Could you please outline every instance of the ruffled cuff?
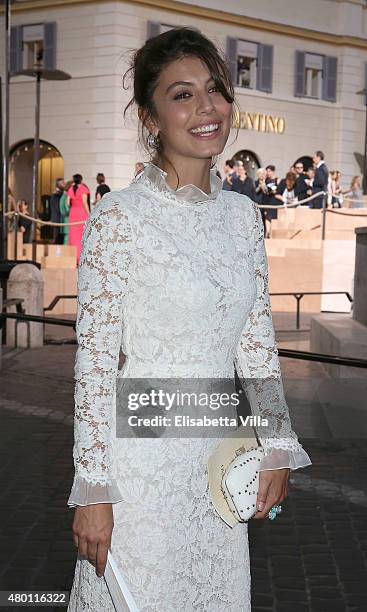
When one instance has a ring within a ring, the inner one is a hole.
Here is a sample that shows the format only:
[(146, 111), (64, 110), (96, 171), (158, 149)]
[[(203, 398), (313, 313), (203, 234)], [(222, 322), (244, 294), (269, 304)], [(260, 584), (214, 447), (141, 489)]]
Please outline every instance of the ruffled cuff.
[(68, 500), (67, 505), (71, 507), (80, 506), (86, 506), (101, 503), (111, 503), (113, 504), (122, 501), (122, 497), (115, 479), (108, 484), (104, 484), (98, 483), (94, 484), (86, 481), (80, 476), (75, 476), (71, 492)]
[(287, 468), (294, 470), (312, 465), (311, 460), (309, 456), (299, 443), (296, 448), (294, 446), (290, 449), (269, 447), (264, 448), (265, 455), (261, 461), (259, 467), (259, 471), (280, 469)]

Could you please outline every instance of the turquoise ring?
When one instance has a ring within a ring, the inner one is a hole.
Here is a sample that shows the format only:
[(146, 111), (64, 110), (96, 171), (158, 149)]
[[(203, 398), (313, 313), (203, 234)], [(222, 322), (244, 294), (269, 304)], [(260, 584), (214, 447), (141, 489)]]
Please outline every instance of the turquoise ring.
[(273, 521), (276, 517), (278, 513), (279, 515), (282, 511), (282, 509), (281, 505), (276, 505), (271, 508), (268, 514), (268, 518)]

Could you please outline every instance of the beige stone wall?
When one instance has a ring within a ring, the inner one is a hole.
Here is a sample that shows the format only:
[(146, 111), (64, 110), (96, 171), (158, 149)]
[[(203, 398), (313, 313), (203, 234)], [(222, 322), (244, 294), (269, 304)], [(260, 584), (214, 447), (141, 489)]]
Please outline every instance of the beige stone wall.
[[(135, 161), (142, 157), (137, 141), (136, 121), (134, 115), (123, 121), (122, 110), (130, 95), (122, 89), (121, 78), (127, 66), (130, 51), (142, 45), (145, 39), (147, 21), (151, 20), (173, 25), (185, 25), (198, 27), (224, 50), (227, 35), (274, 44), (274, 88), (272, 94), (237, 89), (238, 101), (242, 110), (282, 116), (287, 125), (283, 135), (267, 134), (241, 129), (234, 144), (233, 137), (219, 162), (241, 149), (249, 149), (257, 154), (262, 164), (275, 163), (281, 176), (299, 155), (312, 154), (316, 148), (324, 148), (329, 166), (343, 170), (345, 186), (359, 169), (353, 152), (363, 152), (365, 111), (362, 98), (354, 93), (363, 87), (364, 63), (367, 59), (367, 51), (324, 42), (314, 41), (236, 25), (224, 24), (217, 20), (120, 2), (76, 4), (13, 13), (13, 25), (57, 20), (58, 28), (57, 67), (71, 74), (72, 80), (65, 82), (42, 82), (41, 137), (60, 149), (65, 161), (65, 177), (79, 171), (92, 189), (96, 172), (104, 171), (112, 188), (118, 189), (127, 185), (132, 176)], [(337, 33), (354, 23), (354, 35), (360, 35), (365, 22), (366, 11), (359, 1), (340, 2), (328, 0), (311, 0), (319, 9), (314, 11), (310, 5), (305, 12), (303, 2), (291, 3), (279, 0), (274, 3), (252, 0), (246, 4), (246, 14), (270, 20), (277, 16), (277, 21)], [(296, 49), (339, 56), (339, 91), (337, 104), (293, 98), (294, 54)], [(12, 79), (10, 141), (12, 145), (26, 138), (32, 138), (34, 129), (34, 83), (23, 77)], [(234, 0), (224, 8), (237, 13), (242, 4)], [(200, 4), (224, 10), (216, 1)], [(348, 21), (344, 16), (345, 6), (348, 10)], [(0, 62), (4, 60), (0, 49)]]
[[(303, 0), (271, 0), (248, 0), (244, 2), (240, 0), (227, 0), (224, 6), (223, 0), (201, 0), (200, 5), (207, 8), (213, 8), (219, 11), (225, 10), (238, 15), (266, 20), (275, 23), (280, 23), (309, 29), (321, 32), (330, 32), (347, 35), (366, 37), (367, 33), (366, 6), (364, 0), (308, 0), (306, 5)], [(197, 0), (181, 0), (187, 4), (198, 5)]]

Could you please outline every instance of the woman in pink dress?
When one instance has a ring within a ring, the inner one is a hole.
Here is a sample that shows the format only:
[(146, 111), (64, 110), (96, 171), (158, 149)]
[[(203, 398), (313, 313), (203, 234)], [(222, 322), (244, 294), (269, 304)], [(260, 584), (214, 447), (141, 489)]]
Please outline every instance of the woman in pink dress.
[[(90, 194), (88, 187), (82, 182), (83, 178), (81, 174), (75, 174), (73, 177), (73, 182), (67, 192), (67, 204), (70, 210), (69, 219), (69, 224), (78, 221), (87, 221), (90, 212), (88, 202), (88, 197)], [(70, 225), (69, 230), (69, 245), (73, 245), (77, 247), (77, 262), (79, 265), (82, 237), (85, 223), (77, 225)]]

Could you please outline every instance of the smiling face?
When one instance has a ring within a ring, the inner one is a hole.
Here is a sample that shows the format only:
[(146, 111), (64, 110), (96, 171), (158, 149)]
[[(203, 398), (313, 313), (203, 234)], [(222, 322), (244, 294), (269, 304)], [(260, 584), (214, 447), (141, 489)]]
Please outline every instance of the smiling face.
[(217, 88), (206, 64), (196, 56), (187, 56), (172, 62), (162, 70), (153, 97), (153, 101), (155, 108), (155, 116), (146, 122), (149, 130), (160, 137), (165, 155), (171, 162), (179, 165), (189, 159), (204, 160), (209, 159), (222, 152), (228, 138), (231, 122), (232, 104), (226, 101)]

